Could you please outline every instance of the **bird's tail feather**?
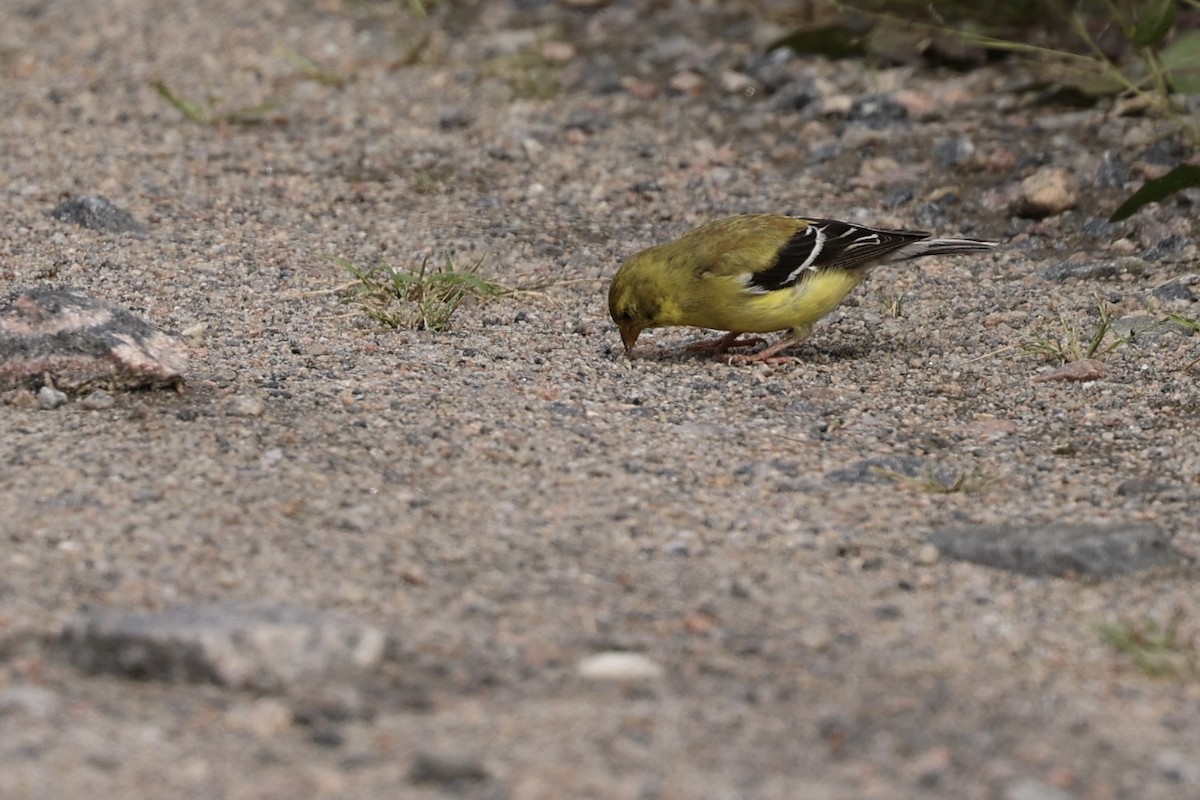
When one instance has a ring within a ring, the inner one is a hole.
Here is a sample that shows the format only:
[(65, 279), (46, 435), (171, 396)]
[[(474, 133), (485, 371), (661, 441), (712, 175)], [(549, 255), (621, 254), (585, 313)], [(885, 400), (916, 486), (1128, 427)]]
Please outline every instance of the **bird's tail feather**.
[(969, 239), (938, 238), (918, 241), (910, 243), (896, 250), (888, 260), (895, 261), (905, 260), (932, 255), (947, 255), (980, 252), (994, 250), (998, 243), (979, 240)]

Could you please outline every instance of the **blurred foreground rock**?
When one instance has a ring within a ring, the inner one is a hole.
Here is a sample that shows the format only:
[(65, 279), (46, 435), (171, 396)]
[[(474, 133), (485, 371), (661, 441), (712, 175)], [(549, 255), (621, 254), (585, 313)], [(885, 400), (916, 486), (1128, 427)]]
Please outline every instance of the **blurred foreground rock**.
[(112, 232), (141, 232), (145, 227), (131, 215), (101, 195), (89, 195), (65, 201), (49, 212), (49, 216), (55, 219), (73, 223), (89, 229)]
[(15, 292), (0, 309), (0, 392), (21, 389), (39, 390), (47, 385), (68, 393), (79, 393), (102, 387), (113, 391), (181, 386), (189, 363), (185, 344), (120, 307), (68, 290), (32, 289)]
[(1171, 545), (1164, 533), (1148, 525), (1128, 525), (1122, 526), (1050, 523), (1045, 525), (981, 526), (942, 529), (933, 533), (930, 539), (944, 556), (1034, 576), (1063, 576), (1072, 575), (1104, 577), (1177, 563), (1182, 557)]
[(298, 607), (266, 607), (251, 605), (226, 604), (175, 609), (157, 613), (98, 611), (84, 615), (67, 626), (60, 640), (69, 661), (88, 671), (113, 673), (146, 680), (209, 682), (232, 687), (262, 691), (285, 691), (295, 686), (350, 675), (377, 667), (383, 659), (387, 637), (381, 629), (324, 611)]

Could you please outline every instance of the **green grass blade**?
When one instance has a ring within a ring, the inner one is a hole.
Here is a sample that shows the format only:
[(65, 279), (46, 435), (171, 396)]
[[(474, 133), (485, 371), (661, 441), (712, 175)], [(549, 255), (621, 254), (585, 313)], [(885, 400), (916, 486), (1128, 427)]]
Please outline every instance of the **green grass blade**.
[(1118, 222), (1128, 218), (1148, 204), (1158, 202), (1175, 193), (1187, 188), (1200, 186), (1200, 165), (1182, 164), (1177, 166), (1165, 175), (1148, 181), (1117, 208), (1109, 218), (1109, 222)]

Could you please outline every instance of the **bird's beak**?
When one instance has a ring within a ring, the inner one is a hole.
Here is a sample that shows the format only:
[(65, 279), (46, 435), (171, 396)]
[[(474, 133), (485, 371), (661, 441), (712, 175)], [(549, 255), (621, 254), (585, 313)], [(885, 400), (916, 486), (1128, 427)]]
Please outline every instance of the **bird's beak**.
[(633, 348), (640, 335), (642, 328), (631, 325), (619, 326), (621, 338), (627, 355), (631, 354)]

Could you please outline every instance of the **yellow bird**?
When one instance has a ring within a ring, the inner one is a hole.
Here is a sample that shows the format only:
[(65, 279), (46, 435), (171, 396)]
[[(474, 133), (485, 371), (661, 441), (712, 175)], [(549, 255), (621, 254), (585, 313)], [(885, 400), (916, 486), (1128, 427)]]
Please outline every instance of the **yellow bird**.
[(736, 216), (710, 222), (671, 242), (653, 246), (630, 257), (615, 274), (609, 290), (609, 313), (618, 327), (626, 352), (630, 354), (642, 330), (677, 325), (729, 331), (724, 337), (691, 345), (689, 351), (713, 351), (720, 356), (731, 348), (753, 346), (766, 341), (758, 337), (739, 338), (742, 334), (790, 331), (782, 340), (754, 354), (727, 356), (731, 362), (778, 362), (792, 360), (779, 352), (809, 337), (813, 324), (836, 308), (876, 265), (931, 255), (949, 255), (993, 250), (997, 243), (970, 239), (932, 238), (928, 232), (876, 229), (837, 220), (761, 214)]

